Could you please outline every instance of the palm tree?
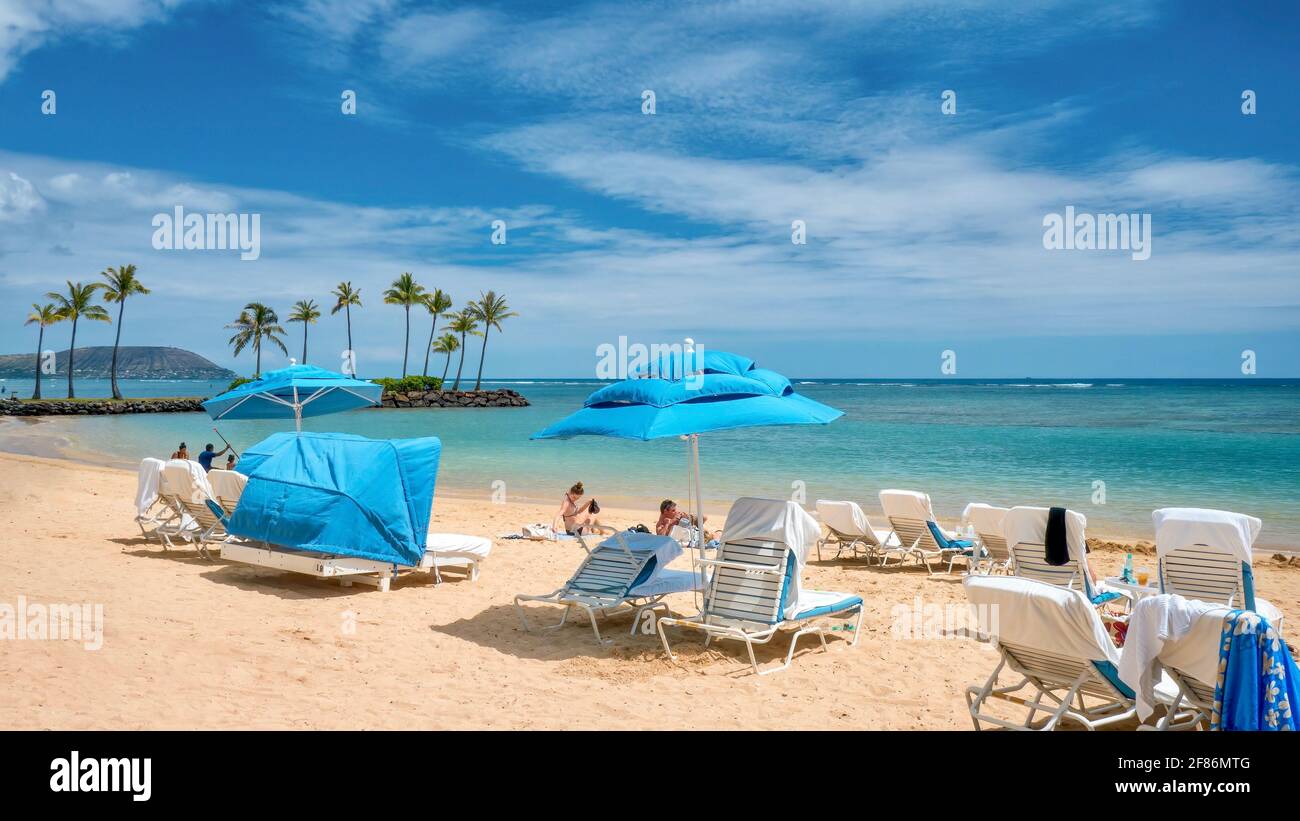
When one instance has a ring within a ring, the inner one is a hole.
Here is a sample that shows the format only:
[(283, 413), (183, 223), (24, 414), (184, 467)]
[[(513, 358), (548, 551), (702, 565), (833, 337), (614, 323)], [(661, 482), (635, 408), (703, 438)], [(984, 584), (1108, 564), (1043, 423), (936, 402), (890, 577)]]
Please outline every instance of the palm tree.
[[(354, 289), (350, 281), (338, 283), (332, 294), (336, 297), (336, 302), (331, 311), (331, 315), (335, 314), (341, 309), (345, 310), (347, 329), (348, 351), (353, 352), (350, 324), (350, 306), (362, 307), (359, 288)], [(348, 374), (354, 377), (355, 374)]]
[(427, 292), (423, 287), (417, 283), (409, 272), (405, 272), (395, 280), (384, 294), (384, 303), (405, 306), (406, 324), (402, 377), (406, 377), (409, 348), (410, 310), (412, 305), (422, 303)]
[(426, 347), (423, 371), (423, 375), (427, 377), (429, 354), (433, 344), (436, 330), (437, 319), (448, 312), (452, 305), (452, 299), (440, 289), (436, 288), (431, 294), (427, 294), (422, 303), (432, 316), (433, 323), (430, 334), (429, 343)]
[(468, 308), (451, 315), (449, 326), (452, 331), (460, 334), (460, 356), (457, 374), (452, 390), (458, 390), (464, 363), (465, 341), (467, 335), (479, 335), (478, 329), (478, 319)]
[(510, 311), (504, 295), (498, 296), (490, 289), (486, 294), (481, 294), (481, 298), (477, 303), (472, 303), (469, 309), (477, 319), (483, 323), (483, 339), (477, 376), (474, 390), (479, 391), (488, 335), (492, 328), (496, 328), (500, 333), (501, 329), (500, 323), (506, 319), (518, 316), (516, 312)]
[(116, 379), (116, 369), (124, 309), (126, 299), (134, 294), (145, 295), (151, 293), (136, 277), (136, 266), (131, 264), (106, 269), (101, 275), (106, 281), (100, 286), (103, 291), (103, 300), (107, 303), (116, 303), (120, 306), (110, 369), (112, 396), (118, 401), (123, 398)]
[(75, 398), (73, 382), (73, 372), (76, 330), (79, 318), (83, 317), (93, 321), (102, 321), (111, 323), (111, 318), (105, 309), (101, 306), (93, 304), (94, 293), (102, 286), (98, 283), (73, 283), (69, 280), (67, 284), (67, 295), (56, 292), (48, 292), (45, 297), (54, 301), (59, 318), (72, 321), (71, 341), (68, 353), (68, 398)]
[(43, 306), (33, 303), (32, 308), (33, 310), (26, 319), (25, 325), (37, 324), (39, 328), (35, 375), (35, 390), (32, 398), (36, 400), (41, 399), (41, 359), (43, 347), (43, 336), (45, 328), (62, 320), (57, 308), (50, 303)]
[(319, 307), (313, 300), (302, 300), (294, 304), (292, 312), (288, 318), (287, 322), (302, 322), (304, 336), (303, 343), (302, 364), (307, 364), (307, 347), (308, 325), (314, 323), (320, 318), (321, 314)]
[(280, 326), (278, 316), (274, 310), (262, 303), (254, 302), (246, 305), (236, 321), (226, 326), (229, 329), (234, 329), (238, 332), (231, 337), (228, 344), (234, 345), (234, 355), (238, 356), (243, 349), (251, 344), (255, 350), (256, 358), (254, 377), (259, 376), (263, 340), (273, 342), (287, 357), (287, 348), (280, 336), (286, 333), (284, 328)]
[(442, 377), (442, 381), (444, 384), (449, 368), (451, 354), (460, 348), (460, 342), (453, 333), (446, 333), (433, 343), (432, 348), (433, 352), (443, 353), (447, 356)]

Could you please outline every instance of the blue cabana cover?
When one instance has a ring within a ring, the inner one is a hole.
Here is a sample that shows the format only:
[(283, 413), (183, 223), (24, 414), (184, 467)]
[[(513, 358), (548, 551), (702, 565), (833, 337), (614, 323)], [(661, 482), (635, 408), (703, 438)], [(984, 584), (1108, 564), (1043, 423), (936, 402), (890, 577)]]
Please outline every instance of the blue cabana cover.
[[(829, 423), (842, 415), (840, 411), (795, 393), (788, 379), (772, 371), (757, 368), (752, 360), (735, 354), (705, 350), (701, 375), (674, 378), (629, 378), (601, 388), (588, 397), (582, 409), (533, 435), (532, 439), (565, 438), (580, 435), (598, 435), (642, 440), (756, 426)], [(682, 373), (680, 366), (673, 366), (672, 373)]]
[(203, 406), (213, 419), (265, 419), (294, 418), (295, 388), (297, 392), (297, 402), (303, 417), (324, 415), (379, 404), (383, 390), (382, 386), (310, 365), (293, 365), (282, 369), (265, 373), (259, 378), (205, 401)]
[(399, 440), (375, 440), (343, 433), (275, 433), (244, 452), (238, 467), (249, 479), (228, 526), (229, 533), (284, 548), (385, 561), (408, 566), (416, 566), (424, 555), (441, 445), (436, 437)]

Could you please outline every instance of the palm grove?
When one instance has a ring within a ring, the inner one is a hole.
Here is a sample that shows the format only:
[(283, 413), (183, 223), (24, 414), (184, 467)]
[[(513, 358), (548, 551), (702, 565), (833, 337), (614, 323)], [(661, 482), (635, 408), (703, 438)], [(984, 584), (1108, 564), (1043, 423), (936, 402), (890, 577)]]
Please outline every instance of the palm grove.
[[(453, 358), (458, 356), (453, 390), (460, 389), (469, 337), (481, 338), (474, 390), (480, 389), (489, 334), (494, 330), (501, 333), (503, 321), (519, 314), (510, 310), (505, 297), (490, 290), (453, 312), (453, 299), (439, 287), (429, 291), (409, 273), (402, 273), (383, 294), (383, 303), (403, 308), (404, 317), (403, 378), (408, 377), (412, 308), (430, 322), (421, 375), (428, 378), (431, 353), (445, 357), (439, 384), (446, 382)], [(151, 292), (137, 277), (137, 266), (128, 264), (109, 268), (100, 274), (101, 281), (87, 283), (66, 281), (66, 290), (46, 293), (47, 304), (34, 303), (25, 323), (38, 327), (38, 338), (33, 399), (41, 399), (42, 375), (56, 372), (43, 361), (46, 329), (61, 322), (69, 323), (71, 333), (67, 357), (67, 397), (75, 399), (74, 374), (77, 331), (80, 321), (114, 323), (108, 306), (116, 306), (116, 328), (110, 368), (112, 398), (123, 399), (117, 377), (117, 362), (126, 303), (129, 297), (147, 295)], [(261, 374), (263, 346), (270, 344), (287, 356), (286, 331), (276, 311), (262, 302), (249, 302), (227, 328), (235, 331), (229, 341), (235, 356), (250, 348), (254, 354), (254, 375)], [(341, 281), (331, 293), (330, 315), (344, 314), (349, 355), (354, 351), (351, 322), (353, 309), (363, 307), (360, 288)], [(313, 299), (295, 302), (285, 322), (302, 325), (302, 364), (308, 361), (309, 327), (322, 318), (322, 309)], [(444, 320), (439, 336), (439, 320)]]
[(71, 336), (68, 352), (67, 371), (67, 397), (75, 398), (74, 382), (73, 378), (77, 329), (80, 320), (113, 323), (108, 309), (95, 301), (97, 294), (105, 304), (117, 306), (117, 322), (110, 369), (112, 395), (114, 399), (123, 399), (117, 380), (117, 363), (126, 301), (129, 297), (151, 293), (136, 276), (136, 265), (121, 265), (116, 268), (110, 267), (100, 274), (102, 281), (87, 283), (67, 281), (65, 292), (52, 291), (45, 294), (50, 303), (33, 305), (25, 324), (39, 326), (35, 371), (35, 384), (33, 399), (41, 399), (41, 378), (44, 372), (43, 351), (45, 329), (60, 322), (70, 322)]
[[(505, 297), (490, 290), (456, 310), (451, 296), (439, 288), (427, 289), (406, 271), (394, 280), (382, 295), (383, 304), (400, 307), (403, 312), (403, 357), (401, 378), (406, 379), (411, 373), (410, 345), (413, 311), (417, 322), (423, 317), (430, 325), (423, 352), (421, 376), (428, 380), (431, 354), (445, 356), (439, 384), (445, 384), (454, 355), (458, 357), (452, 390), (459, 390), (464, 373), (465, 353), (470, 336), (480, 338), (479, 357), (473, 390), (480, 390), (488, 339), (492, 331), (502, 332), (502, 322), (518, 315), (510, 309)], [(245, 306), (236, 320), (226, 327), (235, 331), (229, 341), (236, 356), (250, 348), (255, 358), (254, 374), (261, 374), (262, 347), (269, 344), (288, 356), (287, 332), (275, 310), (262, 302), (252, 302)], [(361, 290), (348, 281), (338, 283), (331, 293), (330, 315), (344, 314), (347, 338), (348, 362), (353, 362), (352, 310), (363, 308)], [(309, 351), (309, 328), (322, 317), (321, 307), (314, 300), (306, 299), (295, 303), (284, 321), (302, 326), (302, 364), (307, 364)], [(421, 342), (425, 340), (422, 327), (416, 331)]]

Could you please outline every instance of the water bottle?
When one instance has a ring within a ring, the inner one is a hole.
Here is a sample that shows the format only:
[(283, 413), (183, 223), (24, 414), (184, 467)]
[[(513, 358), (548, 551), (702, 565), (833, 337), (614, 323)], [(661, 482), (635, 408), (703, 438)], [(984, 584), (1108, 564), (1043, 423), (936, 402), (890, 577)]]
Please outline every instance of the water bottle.
[(1124, 565), (1122, 578), (1125, 583), (1133, 584), (1134, 580), (1134, 573), (1132, 556), (1131, 552), (1126, 554), (1126, 557)]

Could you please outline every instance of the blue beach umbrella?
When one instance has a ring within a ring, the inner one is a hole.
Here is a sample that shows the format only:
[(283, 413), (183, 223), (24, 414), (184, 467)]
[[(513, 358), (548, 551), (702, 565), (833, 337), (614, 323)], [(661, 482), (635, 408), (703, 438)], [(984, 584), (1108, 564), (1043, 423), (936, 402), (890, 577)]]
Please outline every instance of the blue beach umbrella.
[(415, 566), (424, 555), (441, 449), (440, 440), (433, 437), (399, 440), (375, 440), (343, 433), (276, 433), (246, 450), (239, 467), (249, 478), (228, 527), (231, 534), (295, 550), (315, 551)]
[(270, 372), (253, 381), (239, 386), (204, 402), (203, 407), (214, 420), (231, 419), (266, 419), (293, 418), (299, 432), (302, 418), (340, 412), (380, 404), (383, 389), (381, 385), (357, 379), (309, 365), (293, 365)]
[(685, 365), (696, 359), (695, 367), (680, 367), (678, 362), (661, 363), (658, 373), (669, 372), (671, 379), (646, 373), (602, 387), (587, 398), (583, 408), (533, 435), (532, 439), (567, 438), (584, 434), (642, 440), (679, 436), (689, 439), (691, 468), (695, 486), (697, 514), (702, 515), (702, 493), (700, 487), (698, 438), (701, 433), (750, 427), (807, 424), (826, 424), (842, 416), (842, 412), (796, 393), (787, 378), (772, 371), (757, 368), (752, 360), (735, 354), (706, 350), (702, 356), (687, 352)]

